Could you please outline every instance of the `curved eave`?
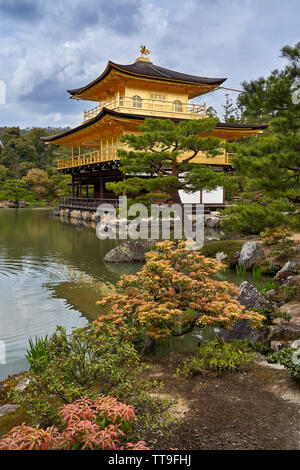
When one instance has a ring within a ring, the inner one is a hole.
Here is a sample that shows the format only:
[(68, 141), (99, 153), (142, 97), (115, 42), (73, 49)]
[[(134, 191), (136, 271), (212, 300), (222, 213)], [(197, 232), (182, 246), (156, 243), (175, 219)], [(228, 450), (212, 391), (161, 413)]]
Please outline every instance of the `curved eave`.
[[(51, 144), (51, 143), (64, 145), (64, 138), (74, 135), (85, 129), (91, 127), (102, 119), (107, 115), (119, 120), (128, 121), (136, 121), (138, 125), (147, 118), (155, 119), (155, 116), (143, 115), (139, 115), (126, 113), (122, 113), (107, 109), (108, 108), (103, 108), (97, 116), (82, 124), (61, 134), (54, 135), (40, 138), (45, 142)], [(234, 139), (261, 132), (266, 129), (269, 125), (260, 125), (250, 124), (246, 125), (242, 124), (224, 123), (219, 122), (212, 133), (206, 134), (222, 138), (228, 140)], [(156, 119), (169, 119), (175, 122), (187, 121), (186, 119), (162, 117)]]
[(75, 89), (66, 90), (71, 96), (73, 98), (81, 98), (84, 93), (105, 79), (113, 69), (127, 75), (137, 77), (145, 78), (153, 80), (168, 82), (173, 82), (176, 84), (183, 84), (193, 86), (203, 86), (210, 87), (213, 89), (219, 86), (227, 80), (227, 78), (212, 78), (195, 76), (173, 71), (156, 66), (153, 63), (153, 70), (157, 73), (158, 70), (164, 70), (179, 76), (177, 78), (161, 75), (161, 76), (130, 70), (129, 67), (132, 67), (136, 64), (125, 65), (117, 64), (109, 61), (103, 73), (96, 79), (85, 86)]

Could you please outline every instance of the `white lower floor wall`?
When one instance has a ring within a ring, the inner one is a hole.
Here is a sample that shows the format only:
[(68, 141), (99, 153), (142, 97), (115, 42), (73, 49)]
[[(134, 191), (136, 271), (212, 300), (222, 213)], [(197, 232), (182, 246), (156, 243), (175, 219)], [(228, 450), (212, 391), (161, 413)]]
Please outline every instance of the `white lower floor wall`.
[(220, 186), (213, 190), (202, 190), (191, 193), (188, 193), (182, 190), (179, 190), (180, 197), (183, 204), (197, 204), (203, 203), (201, 204), (215, 205), (219, 206), (225, 204), (225, 192), (224, 187)]

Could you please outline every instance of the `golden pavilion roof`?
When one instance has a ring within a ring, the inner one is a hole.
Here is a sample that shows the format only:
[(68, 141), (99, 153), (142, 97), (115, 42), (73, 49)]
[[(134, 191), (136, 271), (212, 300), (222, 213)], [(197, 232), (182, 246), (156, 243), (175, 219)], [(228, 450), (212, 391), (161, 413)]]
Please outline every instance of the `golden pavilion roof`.
[(221, 85), (227, 78), (212, 78), (192, 75), (171, 70), (154, 64), (148, 59), (140, 57), (132, 64), (125, 65), (119, 64), (109, 61), (105, 70), (98, 78), (86, 85), (75, 89), (66, 90), (70, 93), (71, 98), (90, 100), (98, 100), (93, 90), (95, 88), (97, 89), (101, 83), (112, 74), (116, 74), (120, 76), (152, 80), (162, 82), (169, 82), (170, 84), (185, 85), (189, 88), (189, 98), (195, 97), (213, 90)]
[[(55, 144), (66, 145), (70, 144), (70, 139), (76, 134), (78, 135), (85, 134), (96, 125), (103, 121), (103, 122), (108, 120), (115, 121), (131, 122), (135, 125), (137, 130), (139, 125), (147, 118), (153, 118), (153, 116), (119, 112), (105, 108), (103, 108), (97, 116), (72, 129), (66, 131), (60, 134), (45, 137), (41, 138), (46, 142)], [(200, 136), (211, 135), (226, 140), (231, 140), (249, 135), (255, 134), (267, 128), (268, 125), (245, 124), (231, 123), (226, 123), (218, 122), (212, 133)], [(161, 117), (157, 119), (170, 119), (175, 122), (183, 121), (186, 119)]]

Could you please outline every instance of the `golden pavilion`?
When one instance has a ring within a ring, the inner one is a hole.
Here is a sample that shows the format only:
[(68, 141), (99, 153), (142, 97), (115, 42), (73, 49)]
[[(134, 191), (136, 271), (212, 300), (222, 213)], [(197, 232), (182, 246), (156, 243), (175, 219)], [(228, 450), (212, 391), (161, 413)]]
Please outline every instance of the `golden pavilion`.
[[(72, 158), (57, 160), (58, 171), (72, 175), (72, 197), (60, 204), (65, 207), (95, 210), (101, 201), (108, 199), (112, 201), (115, 197), (105, 186), (106, 182), (121, 180), (124, 176), (119, 170), (118, 149), (125, 148), (120, 139), (123, 134), (140, 132), (139, 127), (145, 118), (171, 119), (175, 122), (191, 119), (204, 119), (208, 116), (206, 104), (194, 104), (189, 101), (218, 89), (227, 78), (211, 78), (186, 74), (167, 69), (154, 64), (145, 55), (150, 52), (142, 45), (141, 55), (133, 64), (123, 65), (109, 61), (103, 73), (93, 81), (79, 88), (68, 90), (71, 98), (95, 102), (96, 106), (84, 112), (82, 124), (58, 135), (49, 136), (43, 139), (48, 144), (70, 146), (72, 150)], [(231, 140), (260, 132), (268, 126), (261, 125), (247, 125), (219, 122), (211, 135), (227, 140)], [(192, 162), (210, 165), (218, 171), (231, 169), (230, 155), (225, 152), (211, 159), (200, 153)]]

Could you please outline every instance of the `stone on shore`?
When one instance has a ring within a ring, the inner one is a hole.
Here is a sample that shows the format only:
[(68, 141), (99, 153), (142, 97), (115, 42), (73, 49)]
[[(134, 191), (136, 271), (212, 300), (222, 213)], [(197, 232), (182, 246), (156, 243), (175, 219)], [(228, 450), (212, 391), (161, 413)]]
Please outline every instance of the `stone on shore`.
[(297, 273), (297, 264), (295, 261), (291, 260), (287, 262), (280, 271), (278, 271), (274, 278), (276, 281), (280, 281), (285, 280), (289, 277), (291, 276), (295, 276)]
[(215, 257), (217, 261), (222, 262), (226, 261), (228, 259), (228, 255), (226, 253), (222, 252), (218, 252)]
[(125, 242), (114, 248), (107, 253), (104, 258), (104, 262), (109, 263), (123, 263), (144, 262), (146, 252), (150, 251), (155, 244), (155, 240), (130, 240)]
[(14, 389), (15, 390), (21, 392), (19, 391), (24, 391), (33, 380), (33, 378), (31, 377), (25, 377), (19, 381), (17, 385)]
[(298, 340), (300, 337), (300, 324), (288, 323), (284, 323), (286, 324), (279, 325), (275, 325), (271, 326), (269, 330), (268, 341), (287, 341)]
[(8, 404), (0, 406), (0, 418), (1, 418), (5, 415), (11, 412), (15, 411), (15, 410), (17, 407), (17, 405), (11, 404)]
[(214, 228), (212, 229), (220, 228), (221, 222), (221, 218), (219, 217), (208, 215), (209, 216), (205, 216), (204, 222), (204, 226), (208, 228)]

